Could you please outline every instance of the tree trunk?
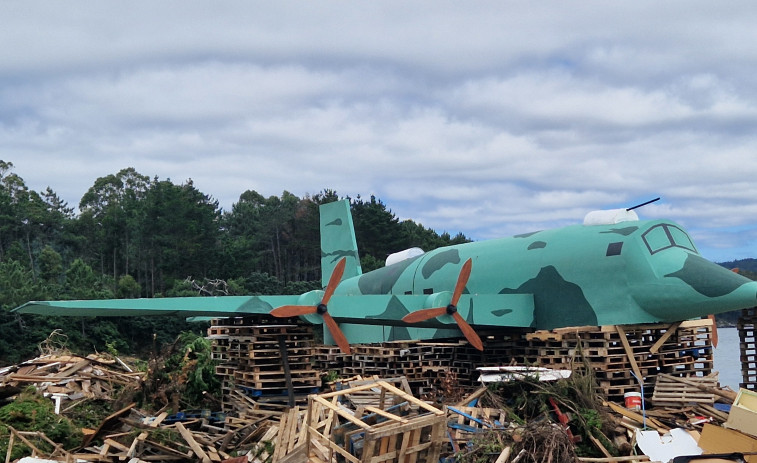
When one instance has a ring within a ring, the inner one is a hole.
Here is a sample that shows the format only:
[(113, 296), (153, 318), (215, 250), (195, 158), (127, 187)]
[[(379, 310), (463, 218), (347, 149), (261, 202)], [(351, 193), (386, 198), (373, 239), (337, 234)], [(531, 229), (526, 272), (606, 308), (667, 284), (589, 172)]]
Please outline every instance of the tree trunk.
[(32, 275), (32, 279), (36, 284), (36, 274), (34, 266), (34, 262), (31, 248), (30, 243), (30, 234), (27, 228), (26, 237), (28, 254), (30, 261), (30, 266)]

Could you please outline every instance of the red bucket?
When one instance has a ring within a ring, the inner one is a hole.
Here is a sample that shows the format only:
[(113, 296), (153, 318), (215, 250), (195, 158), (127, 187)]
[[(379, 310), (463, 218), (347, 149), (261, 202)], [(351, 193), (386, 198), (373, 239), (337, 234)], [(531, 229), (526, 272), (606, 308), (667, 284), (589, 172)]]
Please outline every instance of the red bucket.
[(640, 410), (642, 402), (641, 394), (637, 392), (629, 392), (624, 394), (625, 406), (627, 409), (634, 410)]

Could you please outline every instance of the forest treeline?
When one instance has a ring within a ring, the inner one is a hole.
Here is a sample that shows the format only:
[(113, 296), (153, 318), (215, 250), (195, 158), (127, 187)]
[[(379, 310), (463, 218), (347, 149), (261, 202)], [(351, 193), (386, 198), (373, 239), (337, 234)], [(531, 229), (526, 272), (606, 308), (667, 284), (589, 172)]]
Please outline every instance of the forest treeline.
[[(285, 191), (279, 196), (266, 197), (253, 190), (244, 191), (228, 211), (222, 210), (212, 196), (198, 190), (190, 180), (180, 184), (141, 174), (131, 167), (97, 179), (82, 197), (77, 210), (62, 200), (49, 186), (43, 193), (29, 189), (22, 178), (13, 172), (13, 163), (0, 160), (0, 366), (36, 355), (37, 345), (58, 328), (68, 337), (69, 348), (75, 351), (107, 350), (131, 353), (172, 339), (178, 332), (193, 328), (180, 317), (83, 318), (20, 316), (9, 311), (30, 300), (48, 300), (262, 294), (297, 294), (321, 287), (320, 260), (319, 205), (341, 199), (335, 190), (327, 190), (302, 198)], [(425, 250), (468, 241), (464, 235), (439, 234), (410, 220), (400, 221), (382, 201), (372, 196), (368, 199), (349, 197), (364, 272), (382, 266), (389, 253), (415, 246)]]

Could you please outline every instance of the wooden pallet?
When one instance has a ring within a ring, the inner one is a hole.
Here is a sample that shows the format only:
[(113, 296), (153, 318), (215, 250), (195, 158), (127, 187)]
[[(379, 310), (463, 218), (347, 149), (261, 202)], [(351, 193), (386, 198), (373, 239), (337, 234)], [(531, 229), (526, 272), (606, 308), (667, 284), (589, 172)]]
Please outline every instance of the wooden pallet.
[(714, 393), (708, 392), (702, 388), (714, 388), (719, 386), (717, 376), (698, 377), (686, 378), (690, 383), (683, 383), (670, 376), (660, 374), (657, 378), (652, 397), (652, 401), (655, 406), (668, 406), (679, 407), (685, 404), (694, 403), (712, 405), (715, 401), (716, 397)]

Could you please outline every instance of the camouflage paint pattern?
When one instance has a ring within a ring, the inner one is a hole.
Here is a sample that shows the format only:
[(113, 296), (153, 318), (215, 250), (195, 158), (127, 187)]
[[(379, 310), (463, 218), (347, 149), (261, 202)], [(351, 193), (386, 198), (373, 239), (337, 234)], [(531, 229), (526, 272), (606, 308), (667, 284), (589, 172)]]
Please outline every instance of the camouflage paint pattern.
[[(359, 343), (406, 339), (428, 339), (461, 335), (449, 314), (417, 325), (408, 325), (399, 320), (408, 313), (428, 307), (442, 307), (448, 304), (463, 261), (472, 259), (472, 272), (458, 306), (458, 313), (481, 333), (494, 332), (503, 327), (550, 329), (569, 326), (629, 324), (678, 321), (757, 305), (757, 283), (702, 258), (684, 230), (673, 222), (662, 220), (625, 222), (612, 225), (573, 226), (518, 235), (513, 237), (444, 247), (362, 275), (349, 205), (346, 200), (321, 206), (322, 258), (324, 285), (340, 257), (347, 257), (346, 271), (328, 306), (329, 313), (338, 321), (350, 342)], [(317, 305), (324, 292), (313, 291), (299, 296), (280, 296), (155, 299), (94, 301), (30, 302), (14, 310), (23, 313), (42, 313), (58, 315), (114, 315), (183, 312), (194, 315), (221, 316), (225, 314), (268, 313), (272, 308), (287, 304)], [(303, 317), (311, 323), (323, 322), (318, 314)]]

